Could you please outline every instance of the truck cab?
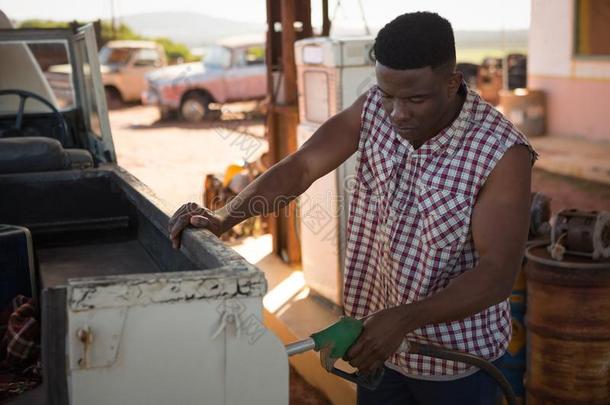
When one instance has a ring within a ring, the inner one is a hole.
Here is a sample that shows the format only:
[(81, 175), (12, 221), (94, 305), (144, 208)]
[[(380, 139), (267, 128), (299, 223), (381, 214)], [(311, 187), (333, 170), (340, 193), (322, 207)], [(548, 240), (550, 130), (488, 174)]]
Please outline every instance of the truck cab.
[[(98, 56), (100, 65), (100, 70), (105, 93), (107, 106), (111, 109), (119, 108), (126, 102), (139, 101), (140, 97), (146, 86), (145, 76), (152, 71), (167, 65), (164, 49), (161, 45), (152, 41), (132, 40), (117, 40), (106, 43), (101, 49)], [(68, 62), (51, 66), (44, 73), (53, 85), (59, 88), (68, 84), (71, 80), (72, 67)]]
[(139, 101), (141, 94), (146, 88), (145, 74), (167, 65), (164, 49), (160, 44), (150, 41), (129, 40), (131, 41), (110, 41), (101, 48), (99, 56), (103, 81), (109, 106), (113, 108), (125, 101)]
[[(263, 273), (205, 230), (186, 230), (180, 250), (173, 250), (167, 236), (168, 208), (144, 184), (118, 165), (112, 139), (93, 29), (89, 24), (74, 34), (71, 30), (13, 29), (5, 15), (0, 12), (0, 225), (0, 260), (15, 273), (0, 275), (3, 291), (19, 290), (32, 298), (40, 314), (42, 385), (8, 401), (14, 404), (197, 404), (288, 404), (288, 362), (284, 345), (262, 323), (262, 299), (268, 287)], [(41, 63), (34, 55), (60, 55), (71, 67), (70, 86), (51, 86), (45, 73), (51, 63)], [(29, 260), (20, 260), (5, 239), (11, 236), (1, 230), (12, 229), (22, 235)], [(53, 46), (53, 52), (39, 52), (39, 47)], [(29, 281), (12, 289), (18, 278)]]

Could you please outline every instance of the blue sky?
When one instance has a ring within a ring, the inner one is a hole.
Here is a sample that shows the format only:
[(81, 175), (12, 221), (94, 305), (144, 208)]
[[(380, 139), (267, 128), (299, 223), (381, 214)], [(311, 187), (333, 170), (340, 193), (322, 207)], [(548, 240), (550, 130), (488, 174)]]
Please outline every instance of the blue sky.
[[(200, 13), (238, 21), (265, 22), (265, 0), (163, 0), (97, 0), (93, 1), (73, 0), (0, 0), (0, 9), (13, 19), (37, 18), (59, 20), (77, 20), (109, 19), (111, 15), (111, 5), (113, 1), (115, 12), (118, 16), (149, 12), (183, 11)], [(449, 19), (456, 30), (483, 30), (528, 29), (530, 19), (530, 0), (362, 0), (367, 22), (370, 26), (381, 26), (397, 15), (405, 12), (423, 10), (434, 11)], [(341, 6), (335, 14), (336, 0), (330, 0), (331, 8), (330, 15), (336, 14), (337, 25), (358, 27), (363, 25), (358, 0), (341, 0)], [(321, 0), (312, 0), (313, 18), (314, 23), (321, 21), (320, 8)]]

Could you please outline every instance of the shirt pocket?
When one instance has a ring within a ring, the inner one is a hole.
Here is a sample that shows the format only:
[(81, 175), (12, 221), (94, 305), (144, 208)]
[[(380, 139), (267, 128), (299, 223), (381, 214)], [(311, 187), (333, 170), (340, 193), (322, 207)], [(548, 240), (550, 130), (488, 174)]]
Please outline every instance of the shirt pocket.
[(357, 180), (360, 185), (373, 194), (373, 197), (382, 198), (385, 194), (385, 189), (386, 183), (393, 169), (393, 162), (390, 155), (389, 156), (376, 147), (369, 144), (364, 150), (362, 154), (360, 165), (357, 172)]
[(427, 188), (420, 190), (418, 197), (418, 209), (420, 217), (421, 229), (421, 240), (423, 244), (431, 248), (440, 249), (450, 247), (462, 240), (462, 238), (467, 232), (470, 226), (471, 200), (468, 196), (442, 189)]

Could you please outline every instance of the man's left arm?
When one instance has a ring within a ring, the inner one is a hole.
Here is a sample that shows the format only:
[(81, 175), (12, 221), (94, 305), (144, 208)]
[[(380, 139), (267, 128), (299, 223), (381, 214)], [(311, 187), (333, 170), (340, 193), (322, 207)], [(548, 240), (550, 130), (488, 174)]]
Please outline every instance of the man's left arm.
[(350, 349), (347, 356), (351, 365), (363, 372), (368, 372), (382, 365), (389, 356), (396, 351), (407, 333), (426, 325), (460, 320), (479, 312), (502, 301), (508, 297), (521, 264), (528, 231), (529, 219), (531, 172), (531, 153), (525, 145), (518, 145), (509, 149), (493, 169), (480, 192), (472, 212), (471, 227), (475, 248), (479, 255), (479, 263), (475, 268), (457, 277), (443, 290), (423, 300), (380, 311), (366, 320), (364, 329), (358, 340)]

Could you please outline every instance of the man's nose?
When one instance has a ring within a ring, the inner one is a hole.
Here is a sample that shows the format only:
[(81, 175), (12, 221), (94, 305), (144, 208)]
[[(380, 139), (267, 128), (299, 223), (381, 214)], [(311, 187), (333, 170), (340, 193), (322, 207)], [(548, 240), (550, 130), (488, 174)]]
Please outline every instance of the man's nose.
[(391, 115), (392, 121), (397, 124), (409, 122), (412, 116), (412, 114), (406, 103), (400, 100), (396, 100), (394, 103), (393, 108)]

